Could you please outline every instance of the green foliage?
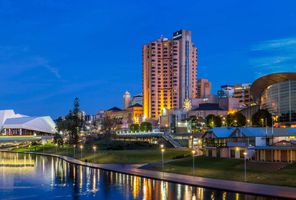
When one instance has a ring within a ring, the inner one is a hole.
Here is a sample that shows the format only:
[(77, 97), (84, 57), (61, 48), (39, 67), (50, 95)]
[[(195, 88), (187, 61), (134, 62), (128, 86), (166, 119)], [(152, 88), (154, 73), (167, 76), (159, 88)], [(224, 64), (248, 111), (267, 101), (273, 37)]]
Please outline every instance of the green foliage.
[(221, 127), (222, 125), (222, 120), (220, 116), (216, 116), (212, 114), (211, 114), (207, 116), (206, 119), (206, 125), (211, 128), (217, 127)]
[(102, 130), (106, 133), (110, 134), (113, 131), (111, 130), (115, 130), (117, 126), (122, 124), (122, 120), (121, 119), (111, 118), (107, 116), (105, 116), (102, 120), (101, 124), (102, 126)]
[(152, 131), (152, 124), (148, 122), (142, 122), (140, 126), (140, 130), (144, 132)]
[(140, 128), (139, 124), (131, 124), (130, 127), (129, 127), (131, 132), (137, 132), (141, 129)]
[(262, 127), (267, 125), (268, 126), (272, 126), (272, 116), (270, 112), (266, 109), (261, 109), (257, 111), (252, 117), (252, 124), (255, 126), (262, 126)]
[(58, 146), (62, 146), (64, 142), (62, 136), (58, 133), (57, 132), (54, 136), (54, 141), (53, 139), (54, 144), (57, 144)]
[(235, 112), (237, 113), (229, 114), (226, 116), (226, 122), (227, 126), (234, 127), (240, 127), (245, 126), (247, 121), (246, 122), (246, 117), (240, 112)]
[(68, 142), (71, 144), (77, 144), (79, 139), (79, 133), (83, 123), (83, 117), (80, 111), (79, 104), (79, 99), (76, 97), (74, 101), (74, 104), (73, 111), (70, 110), (68, 115), (64, 116), (66, 117), (64, 118), (59, 117), (56, 121), (57, 129), (59, 132), (61, 131), (68, 135)]

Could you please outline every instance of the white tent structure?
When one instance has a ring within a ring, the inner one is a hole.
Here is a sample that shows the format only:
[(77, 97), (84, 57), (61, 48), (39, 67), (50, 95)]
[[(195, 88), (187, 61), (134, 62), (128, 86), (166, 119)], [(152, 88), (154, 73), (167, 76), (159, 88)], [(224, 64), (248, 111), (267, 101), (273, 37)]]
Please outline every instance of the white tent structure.
[(0, 110), (0, 128), (1, 132), (5, 135), (35, 135), (40, 134), (44, 135), (48, 134), (52, 134), (56, 133), (56, 126), (53, 120), (49, 116), (35, 117), (29, 117), (24, 115), (18, 114), (15, 113), (14, 110)]

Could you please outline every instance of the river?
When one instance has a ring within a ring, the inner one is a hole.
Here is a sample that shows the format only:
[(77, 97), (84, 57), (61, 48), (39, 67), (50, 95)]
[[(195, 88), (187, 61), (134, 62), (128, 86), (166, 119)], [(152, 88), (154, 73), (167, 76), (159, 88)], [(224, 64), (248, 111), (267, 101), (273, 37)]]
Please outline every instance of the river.
[(249, 200), (256, 199), (260, 200), (271, 199), (266, 197), (229, 192), (173, 183), (134, 176), (74, 165), (60, 159), (46, 156), (32, 155), (28, 154), (6, 153), (0, 153), (0, 199), (11, 199), (15, 200), (30, 199), (37, 199), (41, 200), (48, 199), (73, 199), (77, 200), (92, 199), (120, 200), (123, 199), (176, 199), (217, 200), (223, 199), (232, 200), (239, 200), (244, 199)]

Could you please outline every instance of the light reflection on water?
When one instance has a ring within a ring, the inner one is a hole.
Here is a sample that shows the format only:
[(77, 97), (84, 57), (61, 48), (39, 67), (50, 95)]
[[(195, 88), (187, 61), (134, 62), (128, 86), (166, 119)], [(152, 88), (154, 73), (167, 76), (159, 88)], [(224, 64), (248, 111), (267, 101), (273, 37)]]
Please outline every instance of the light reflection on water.
[(106, 171), (85, 167), (70, 164), (60, 159), (49, 157), (25, 154), (0, 153), (0, 199), (92, 199), (112, 199), (116, 200), (125, 199), (156, 199), (167, 200), (180, 199), (205, 200), (210, 199), (214, 200), (217, 199), (234, 200), (245, 199), (249, 200), (253, 199), (264, 200), (269, 198), (208, 189), (204, 188), (172, 183), (118, 173)]

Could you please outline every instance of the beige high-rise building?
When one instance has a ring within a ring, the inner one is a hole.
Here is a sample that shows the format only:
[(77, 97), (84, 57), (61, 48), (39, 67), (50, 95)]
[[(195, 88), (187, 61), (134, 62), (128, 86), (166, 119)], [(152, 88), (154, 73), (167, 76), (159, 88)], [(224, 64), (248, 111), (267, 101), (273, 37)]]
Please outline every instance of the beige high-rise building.
[(197, 82), (197, 98), (205, 98), (210, 96), (211, 94), (211, 82), (208, 81), (208, 79), (199, 79)]
[(148, 118), (157, 119), (161, 114), (163, 109), (178, 109), (183, 108), (185, 100), (189, 99), (196, 98), (197, 94), (197, 49), (193, 43), (191, 37), (191, 31), (185, 30), (181, 30), (174, 33), (172, 39), (161, 38), (148, 44), (144, 45), (143, 50), (143, 95), (144, 117)]

